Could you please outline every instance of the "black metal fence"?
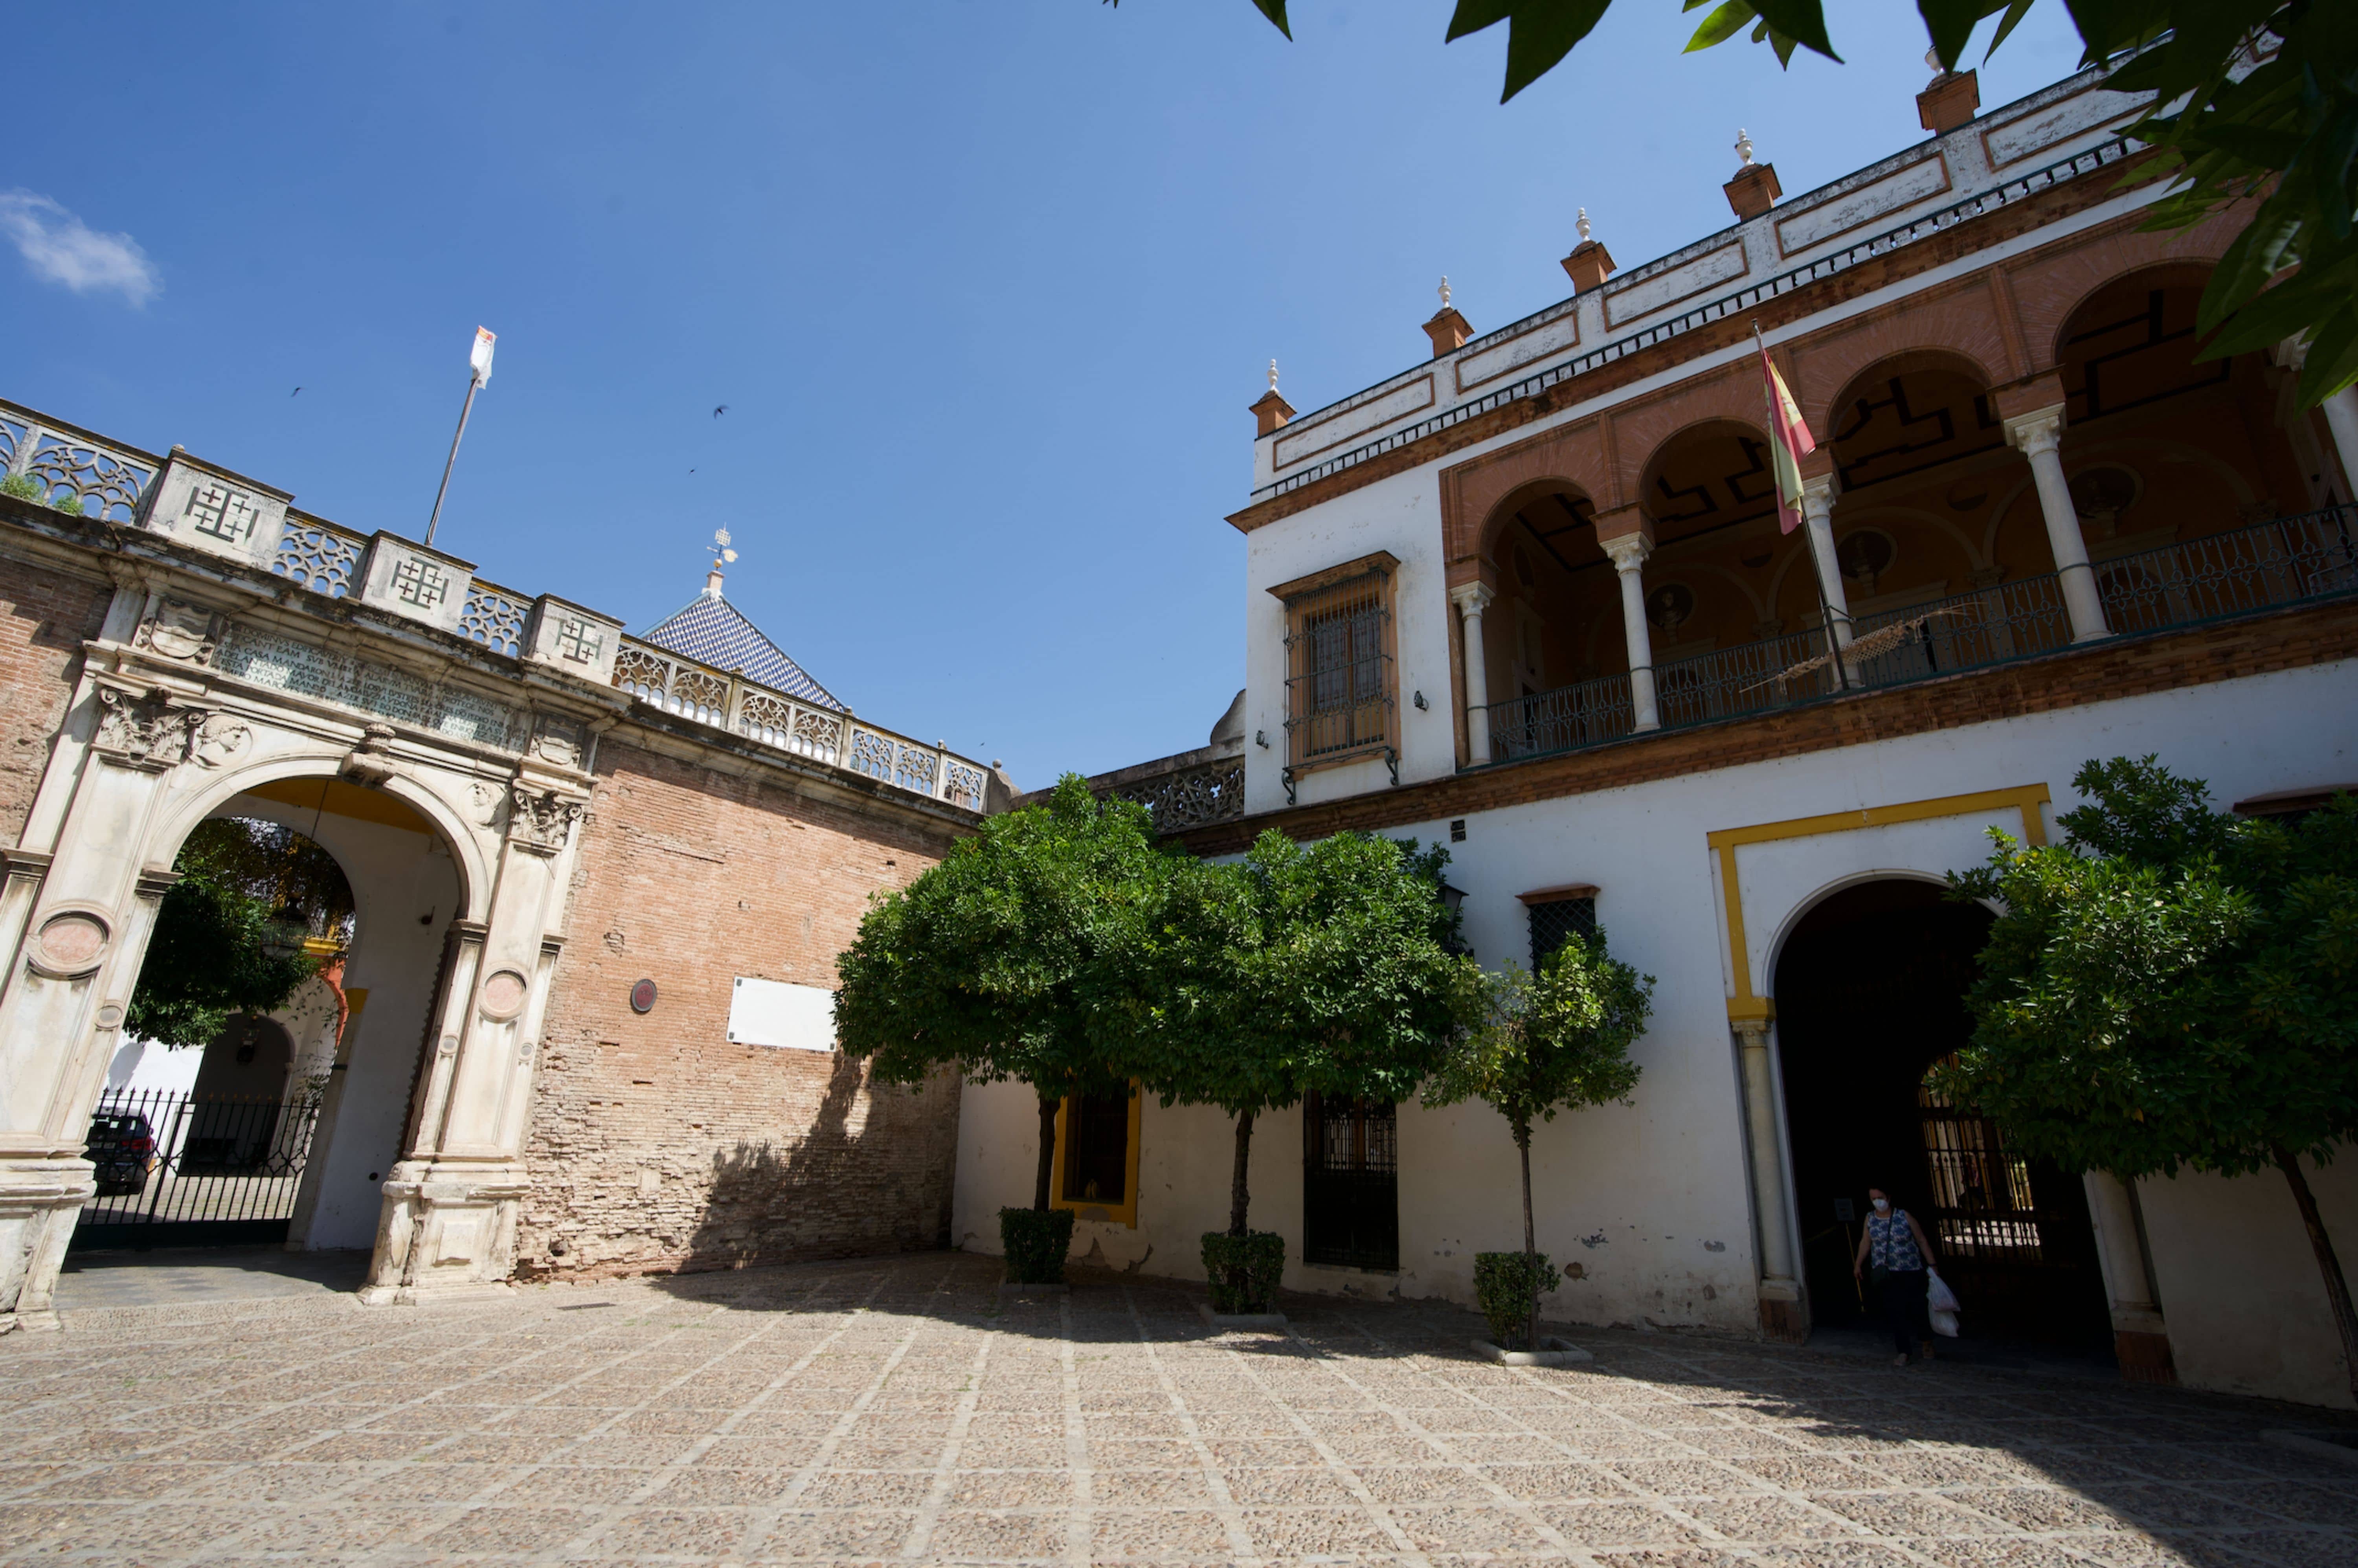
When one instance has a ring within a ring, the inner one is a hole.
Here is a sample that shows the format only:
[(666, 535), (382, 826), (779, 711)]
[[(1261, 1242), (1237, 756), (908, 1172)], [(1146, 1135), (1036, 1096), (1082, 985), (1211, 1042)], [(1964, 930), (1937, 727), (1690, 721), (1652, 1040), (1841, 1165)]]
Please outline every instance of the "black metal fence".
[(265, 1099), (161, 1090), (109, 1090), (103, 1096), (91, 1121), (85, 1152), (95, 1167), (96, 1195), (82, 1210), (70, 1247), (78, 1250), (105, 1248), (269, 1243), (286, 1239), (319, 1116), (316, 1095)]
[[(2261, 523), (2095, 564), (2094, 572), (2107, 627), (2116, 636), (2153, 635), (2235, 616), (2358, 594), (2358, 507), (2345, 505)], [(1841, 672), (1853, 688), (1886, 688), (2054, 653), (2070, 645), (2073, 636), (2059, 576), (2050, 572), (1857, 619)], [(1822, 633), (1813, 628), (1662, 664), (1654, 670), (1661, 730), (1671, 730), (1793, 706), (1837, 695), (1842, 684)], [(1624, 674), (1488, 706), (1496, 762), (1585, 749), (1628, 735), (1629, 677)]]

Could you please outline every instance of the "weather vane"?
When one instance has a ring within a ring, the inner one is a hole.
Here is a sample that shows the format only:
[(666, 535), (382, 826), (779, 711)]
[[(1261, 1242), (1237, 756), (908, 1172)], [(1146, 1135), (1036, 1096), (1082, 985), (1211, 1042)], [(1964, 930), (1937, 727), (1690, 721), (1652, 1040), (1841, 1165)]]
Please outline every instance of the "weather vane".
[(715, 568), (726, 564), (733, 564), (738, 557), (737, 552), (730, 548), (731, 535), (726, 526), (716, 529), (713, 538), (713, 548), (717, 557), (714, 562)]

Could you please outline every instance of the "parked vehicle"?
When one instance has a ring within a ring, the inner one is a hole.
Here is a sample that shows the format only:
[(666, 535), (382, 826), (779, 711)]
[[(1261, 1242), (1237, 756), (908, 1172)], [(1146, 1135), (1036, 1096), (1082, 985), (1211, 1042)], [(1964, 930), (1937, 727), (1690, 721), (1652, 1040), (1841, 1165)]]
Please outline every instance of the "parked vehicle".
[(98, 1196), (136, 1195), (143, 1191), (156, 1158), (156, 1142), (151, 1126), (145, 1115), (101, 1111), (92, 1116), (85, 1152), (94, 1166)]

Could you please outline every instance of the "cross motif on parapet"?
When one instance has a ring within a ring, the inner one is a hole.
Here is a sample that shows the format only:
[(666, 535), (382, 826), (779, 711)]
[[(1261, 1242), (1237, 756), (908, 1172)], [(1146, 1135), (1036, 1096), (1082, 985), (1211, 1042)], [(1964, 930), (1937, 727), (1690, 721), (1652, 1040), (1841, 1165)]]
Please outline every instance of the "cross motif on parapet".
[(560, 619), (555, 645), (560, 655), (571, 661), (586, 664), (594, 664), (601, 653), (602, 639), (586, 622), (575, 619)]
[(441, 602), (447, 594), (448, 579), (435, 566), (412, 557), (404, 559), (396, 566), (394, 576), (394, 586), (399, 598), (422, 609), (430, 609)]
[(216, 483), (192, 491), (185, 513), (195, 531), (233, 543), (242, 542), (254, 528), (255, 510), (244, 494)]

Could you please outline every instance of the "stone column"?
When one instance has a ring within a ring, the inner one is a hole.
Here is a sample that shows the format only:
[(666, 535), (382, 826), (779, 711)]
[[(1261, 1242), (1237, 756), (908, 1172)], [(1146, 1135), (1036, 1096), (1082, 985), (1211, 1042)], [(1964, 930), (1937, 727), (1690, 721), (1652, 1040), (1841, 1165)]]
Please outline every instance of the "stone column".
[(1660, 727), (1652, 665), (1650, 629), (1645, 611), (1641, 568), (1651, 551), (1651, 543), (1643, 531), (1599, 540), (1618, 575), (1629, 666), (1635, 731), (1646, 731)]
[(2108, 1294), (2118, 1364), (2125, 1379), (2175, 1384), (2174, 1362), (2164, 1316), (2151, 1282), (2151, 1271), (2137, 1219), (2135, 1195), (2120, 1178), (2107, 1172), (2086, 1172), (2083, 1180)]
[(1799, 1340), (1807, 1333), (1800, 1304), (1801, 1298), (1788, 1222), (1788, 1208), (1768, 1036), (1769, 1020), (1761, 1017), (1731, 1020), (1739, 1042), (1754, 1203), (1758, 1236), (1760, 1318), (1763, 1329), (1775, 1337)]
[(2345, 492), (2358, 501), (2358, 387), (2345, 387), (2324, 400), (2321, 406), (2344, 476)]
[(2060, 441), (2064, 408), (2059, 404), (2004, 421), (2006, 441), (2024, 452), (2030, 464), (2075, 643), (2109, 637), (2100, 596), (2061, 460)]
[(1463, 584), (1451, 590), (1451, 600), (1460, 612), (1464, 644), (1463, 672), (1466, 689), (1465, 705), (1469, 763), (1476, 765), (1490, 762), (1491, 756), (1486, 659), (1483, 639), (1483, 613), (1495, 596), (1491, 589), (1478, 582)]
[[(1802, 493), (1802, 515), (1810, 551), (1837, 646), (1846, 651), (1855, 637), (1831, 529), (1831, 509), (1833, 497), (1833, 477), (1829, 474), (1805, 480)], [(1847, 684), (1859, 685), (1857, 672), (1845, 665)]]
[(518, 1208), (529, 1184), (522, 1150), (538, 1033), (558, 948), (547, 927), (563, 903), (560, 863), (584, 804), (558, 791), (520, 779), (511, 784), (488, 921), (453, 923), (435, 1011), (432, 1049), (414, 1103), (407, 1148), (384, 1184), (376, 1255), (362, 1301), (373, 1306), (505, 1292)]

